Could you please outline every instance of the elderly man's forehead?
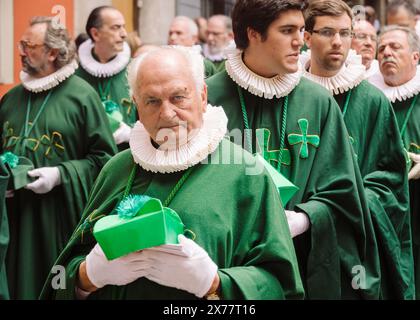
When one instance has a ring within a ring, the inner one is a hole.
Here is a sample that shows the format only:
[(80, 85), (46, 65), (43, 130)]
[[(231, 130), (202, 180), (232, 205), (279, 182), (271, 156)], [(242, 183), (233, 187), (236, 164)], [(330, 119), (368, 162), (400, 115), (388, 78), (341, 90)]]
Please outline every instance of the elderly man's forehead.
[(37, 23), (27, 28), (23, 35), (23, 40), (33, 40), (31, 41), (38, 40), (42, 40), (45, 38), (45, 34), (47, 29), (47, 23)]
[(379, 41), (379, 45), (384, 45), (394, 43), (404, 44), (408, 44), (408, 37), (407, 33), (401, 30), (392, 30), (381, 35)]
[(363, 21), (356, 22), (354, 25), (354, 31), (361, 32), (369, 33), (373, 33), (376, 34), (376, 30), (373, 26), (373, 25), (368, 22), (363, 20)]

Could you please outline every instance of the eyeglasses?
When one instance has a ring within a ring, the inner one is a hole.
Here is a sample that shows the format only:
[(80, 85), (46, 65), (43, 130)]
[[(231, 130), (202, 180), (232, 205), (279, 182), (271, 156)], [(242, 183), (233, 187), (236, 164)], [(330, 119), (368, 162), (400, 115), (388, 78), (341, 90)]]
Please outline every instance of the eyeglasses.
[(26, 52), (28, 50), (32, 51), (32, 50), (36, 49), (36, 48), (41, 46), (45, 46), (45, 44), (31, 44), (26, 41), (20, 40), (22, 41), (19, 41), (17, 46), (21, 53), (22, 52)]
[(377, 42), (377, 38), (376, 35), (370, 35), (363, 33), (355, 33), (354, 36), (355, 39), (360, 40), (367, 40), (367, 38), (370, 38), (372, 42)]
[(341, 38), (350, 38), (352, 35), (352, 31), (349, 29), (344, 29), (337, 31), (333, 29), (328, 28), (324, 28), (319, 30), (313, 30), (309, 32), (318, 34), (323, 37), (330, 39), (334, 37), (337, 33), (339, 34)]

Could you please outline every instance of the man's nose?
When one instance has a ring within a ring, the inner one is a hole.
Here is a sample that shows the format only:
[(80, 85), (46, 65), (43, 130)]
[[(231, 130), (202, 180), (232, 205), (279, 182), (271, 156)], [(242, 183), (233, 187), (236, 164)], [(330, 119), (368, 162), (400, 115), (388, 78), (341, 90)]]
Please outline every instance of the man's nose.
[(127, 37), (127, 32), (125, 28), (122, 28), (121, 31), (120, 35), (122, 39), (128, 38)]
[(342, 44), (342, 40), (340, 35), (337, 31), (337, 33), (335, 33), (332, 40), (332, 44), (336, 46), (341, 46)]
[(160, 117), (163, 119), (168, 120), (172, 119), (176, 114), (171, 103), (168, 101), (163, 101), (161, 107), (160, 113)]

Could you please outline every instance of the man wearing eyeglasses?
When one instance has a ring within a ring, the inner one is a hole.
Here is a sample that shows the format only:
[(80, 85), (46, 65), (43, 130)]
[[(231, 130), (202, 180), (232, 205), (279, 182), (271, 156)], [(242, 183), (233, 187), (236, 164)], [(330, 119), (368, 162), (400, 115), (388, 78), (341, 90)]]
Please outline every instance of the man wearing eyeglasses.
[(420, 57), (420, 45), (419, 39), (414, 30), (405, 27), (395, 26), (385, 27), (379, 36), (378, 59), (380, 66), (380, 73), (370, 78), (371, 83), (378, 87), (386, 96), (391, 102), (396, 115), (401, 134), (402, 140), (410, 158), (408, 174), (411, 202), (410, 200), (412, 228), (414, 262), (415, 268), (416, 299), (420, 299), (420, 198), (420, 103), (419, 95), (420, 91), (420, 67), (418, 64)]
[[(13, 183), (9, 184), (6, 201), (10, 231), (10, 242), (6, 264), (11, 299), (36, 299), (41, 291), (43, 283), (51, 267), (68, 240), (79, 220), (92, 185), (102, 167), (116, 151), (110, 130), (106, 123), (106, 114), (96, 93), (85, 81), (74, 75), (77, 65), (75, 58), (75, 46), (65, 28), (55, 23), (51, 18), (39, 17), (33, 19), (20, 40), (19, 47), (22, 66), (20, 77), (22, 83), (7, 93), (0, 102), (0, 130), (2, 138), (0, 154), (12, 173), (10, 179)], [(26, 173), (22, 167), (25, 163), (34, 167)], [(17, 175), (20, 165), (23, 175)]]
[[(302, 77), (302, 69), (298, 62), (299, 53), (303, 43), (304, 20), (302, 12), (302, 0), (237, 0), (232, 15), (236, 47), (227, 53), (226, 70), (208, 79), (209, 102), (223, 106), (229, 119), (228, 127), (232, 135), (241, 131), (243, 139), (238, 142), (251, 152), (260, 154), (273, 168), (299, 187), (299, 191), (285, 204), (287, 218), (298, 258), (300, 272), (305, 288), (306, 299), (378, 298), (379, 294), (378, 266), (375, 240), (372, 233), (372, 226), (363, 192), (363, 186), (360, 176), (356, 171), (357, 164), (352, 156), (351, 147), (343, 120), (336, 102), (322, 87)], [(362, 290), (353, 290), (351, 282), (354, 275), (350, 272), (355, 265), (364, 266), (365, 285)]]
[(366, 68), (365, 79), (367, 79), (371, 76), (375, 74), (379, 71), (379, 67), (378, 62), (375, 58), (376, 57), (377, 39), (376, 31), (373, 25), (367, 21), (363, 20), (354, 22), (353, 31), (353, 36), (351, 46), (352, 49), (355, 50), (357, 54), (361, 55), (362, 59), (362, 63)]
[(207, 43), (203, 47), (203, 52), (204, 56), (212, 62), (216, 68), (216, 72), (224, 71), (226, 57), (225, 56), (224, 51), (229, 44), (233, 41), (232, 21), (230, 17), (222, 15), (216, 15), (211, 17), (208, 21), (207, 34)]
[(305, 72), (304, 76), (324, 86), (334, 97), (341, 109), (362, 178), (377, 241), (381, 268), (381, 299), (412, 299), (414, 291), (412, 279), (413, 273), (413, 259), (411, 249), (408, 184), (406, 172), (406, 159), (396, 120), (390, 104), (384, 95), (364, 79), (365, 69), (359, 56), (350, 51), (353, 15), (351, 9), (343, 0), (314, 0), (305, 13), (305, 40), (310, 50), (302, 55)]
[(81, 77), (89, 83), (98, 93), (108, 115), (108, 119), (115, 142), (120, 150), (128, 149), (128, 142), (132, 127), (138, 118), (136, 109), (131, 100), (126, 77), (126, 70), (131, 58), (131, 53), (130, 48), (126, 41), (127, 35), (125, 28), (125, 19), (121, 12), (111, 6), (102, 6), (94, 9), (89, 16), (86, 25), (86, 32), (89, 36), (89, 39), (80, 45), (78, 52), (81, 67), (77, 71), (77, 75)]

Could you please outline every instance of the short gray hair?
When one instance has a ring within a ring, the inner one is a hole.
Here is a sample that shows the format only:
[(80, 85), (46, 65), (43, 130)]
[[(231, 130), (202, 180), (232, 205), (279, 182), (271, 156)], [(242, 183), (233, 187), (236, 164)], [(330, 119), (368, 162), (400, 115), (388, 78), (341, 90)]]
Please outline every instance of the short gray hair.
[(173, 21), (172, 23), (176, 22), (177, 21), (185, 21), (188, 25), (188, 26), (190, 33), (191, 36), (198, 36), (199, 32), (198, 27), (194, 20), (186, 16), (176, 16)]
[(30, 26), (46, 23), (47, 27), (44, 41), (46, 46), (51, 49), (58, 49), (58, 55), (54, 63), (55, 68), (59, 69), (70, 63), (75, 59), (76, 51), (76, 46), (74, 42), (70, 37), (66, 29), (60, 25), (55, 23), (51, 17), (39, 16), (41, 17), (34, 17), (30, 22)]
[(232, 19), (228, 16), (220, 14), (218, 14), (210, 17), (209, 20), (215, 18), (223, 20), (223, 22), (225, 26), (227, 32), (233, 32)]
[(188, 63), (190, 67), (191, 74), (194, 80), (197, 91), (201, 93), (205, 84), (204, 79), (204, 64), (203, 57), (193, 48), (186, 47), (182, 46), (163, 46), (144, 53), (135, 58), (130, 64), (128, 68), (127, 75), (129, 85), (130, 89), (130, 94), (133, 96), (137, 94), (137, 89), (140, 84), (138, 83), (137, 78), (138, 73), (144, 60), (150, 55), (152, 55), (159, 51), (166, 50), (173, 50), (181, 54), (185, 58)]
[(379, 36), (379, 41), (384, 34), (394, 31), (402, 31), (406, 33), (407, 35), (408, 43), (411, 50), (413, 52), (415, 51), (420, 52), (420, 41), (418, 36), (415, 31), (410, 28), (400, 26), (396, 25), (391, 25), (383, 28)]

